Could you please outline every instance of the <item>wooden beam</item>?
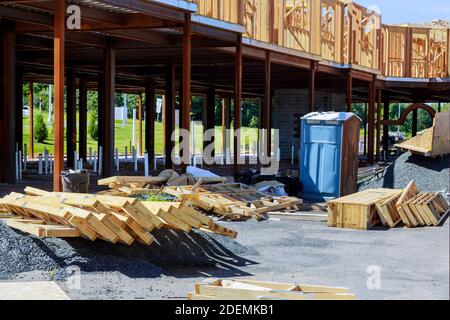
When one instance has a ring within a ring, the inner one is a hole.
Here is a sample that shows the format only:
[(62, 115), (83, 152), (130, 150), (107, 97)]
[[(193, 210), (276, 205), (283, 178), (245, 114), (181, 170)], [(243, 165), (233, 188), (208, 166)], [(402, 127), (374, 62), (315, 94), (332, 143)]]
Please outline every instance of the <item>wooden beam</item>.
[(235, 178), (239, 177), (240, 148), (241, 138), (240, 140), (241, 118), (241, 110), (242, 88), (243, 64), (243, 52), (242, 35), (237, 35), (236, 47), (235, 64), (235, 86), (234, 109), (234, 128), (235, 132), (234, 139), (234, 165), (233, 169)]
[(380, 146), (381, 140), (381, 122), (382, 98), (382, 91), (378, 89), (377, 94), (377, 107), (376, 132), (376, 162), (378, 163), (380, 159), (380, 152), (381, 144)]
[(272, 151), (271, 148), (271, 102), (272, 98), (271, 91), (272, 91), (271, 86), (271, 75), (272, 71), (271, 66), (271, 56), (270, 51), (266, 51), (265, 70), (265, 89), (264, 120), (264, 125), (263, 129), (267, 130), (266, 131), (265, 140), (266, 145), (265, 150), (267, 150), (266, 157), (270, 157)]
[(87, 103), (88, 97), (87, 82), (86, 78), (81, 78), (79, 86), (79, 155), (81, 159), (86, 160), (87, 158), (87, 107), (88, 109)]
[(229, 147), (228, 143), (229, 137), (230, 121), (231, 99), (228, 97), (222, 99), (222, 137), (223, 141), (222, 148), (223, 153), (226, 157), (226, 151)]
[(139, 140), (139, 149), (138, 151), (140, 156), (144, 155), (143, 154), (143, 111), (142, 94), (139, 93), (138, 96), (138, 113), (139, 121), (138, 119), (139, 125), (138, 123), (139, 129), (139, 134), (138, 132)]
[(111, 45), (108, 48), (104, 49), (103, 81), (103, 93), (104, 97), (103, 112), (103, 118), (99, 118), (99, 121), (102, 121), (103, 135), (103, 171), (102, 175), (105, 177), (111, 176), (114, 171), (113, 157), (114, 153), (115, 129), (114, 105), (115, 97), (115, 52)]
[(347, 112), (352, 112), (352, 99), (353, 83), (352, 72), (350, 69), (347, 76)]
[(76, 150), (76, 141), (77, 143), (76, 134), (76, 80), (74, 70), (70, 70), (67, 75), (67, 87), (66, 85), (67, 93), (67, 101), (66, 108), (67, 116), (66, 139), (67, 143), (66, 147), (67, 153), (67, 167), (71, 168), (75, 168), (75, 164), (76, 160), (74, 154)]
[(60, 174), (64, 169), (64, 94), (65, 46), (65, 0), (55, 0), (54, 29), (54, 110), (54, 177), (53, 179), (54, 191), (58, 192), (62, 191), (62, 184)]
[(174, 132), (175, 124), (174, 125), (175, 119), (174, 115), (175, 113), (175, 104), (176, 92), (175, 88), (176, 84), (176, 69), (175, 65), (168, 65), (167, 69), (165, 85), (166, 105), (164, 112), (164, 124), (165, 146), (165, 156), (166, 158), (165, 163), (166, 169), (170, 169), (173, 167), (172, 154), (175, 145), (172, 139), (172, 133)]
[(29, 84), (29, 106), (30, 110), (29, 121), (29, 131), (30, 139), (29, 143), (30, 147), (30, 155), (31, 159), (34, 159), (34, 92), (33, 88), (34, 84), (35, 83), (31, 82)]
[[(205, 119), (205, 130), (214, 130), (215, 128), (215, 114), (216, 98), (216, 94), (215, 87), (211, 86), (208, 90), (206, 102), (206, 108), (204, 109), (206, 114)], [(207, 141), (203, 141), (203, 148), (205, 149), (208, 145), (213, 144), (214, 148), (212, 151), (212, 157), (216, 156), (215, 155), (215, 136), (213, 136), (211, 142)]]
[(309, 112), (314, 112), (315, 110), (315, 101), (316, 81), (316, 64), (315, 62), (311, 62), (312, 67), (309, 76)]
[[(383, 128), (383, 146), (384, 156), (387, 158), (389, 154), (389, 127), (388, 125), (384, 125)], [(384, 121), (390, 120), (389, 119), (389, 100), (387, 97), (384, 102), (384, 108), (383, 113), (385, 114), (383, 115)]]
[(145, 92), (146, 96), (145, 103), (145, 111), (146, 115), (145, 124), (145, 138), (146, 152), (148, 155), (148, 165), (152, 174), (156, 174), (154, 169), (155, 153), (155, 122), (156, 118), (155, 99), (155, 93), (154, 80), (150, 79), (147, 83)]
[(16, 66), (15, 68), (16, 70), (16, 76), (15, 99), (15, 117), (16, 123), (15, 125), (16, 133), (15, 133), (18, 150), (22, 151), (23, 155), (23, 74), (21, 69)]
[(369, 164), (374, 164), (375, 134), (375, 107), (376, 93), (375, 82), (369, 82), (369, 99), (368, 122), (368, 150), (367, 159)]
[[(191, 13), (185, 13), (185, 17), (183, 37), (183, 68), (182, 75), (183, 73), (182, 94), (182, 102), (181, 123), (181, 128), (188, 132), (190, 131), (191, 95), (191, 70), (192, 48), (192, 30)], [(183, 151), (181, 156), (182, 162), (181, 164), (184, 169), (187, 165), (191, 161), (187, 159), (190, 158), (190, 133), (188, 138), (187, 136), (187, 141), (184, 141)]]

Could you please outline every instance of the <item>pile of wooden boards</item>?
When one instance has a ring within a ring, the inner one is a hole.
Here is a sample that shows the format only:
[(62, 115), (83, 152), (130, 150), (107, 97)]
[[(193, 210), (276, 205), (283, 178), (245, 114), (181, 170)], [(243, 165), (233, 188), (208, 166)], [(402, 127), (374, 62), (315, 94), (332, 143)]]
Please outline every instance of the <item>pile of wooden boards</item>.
[(406, 227), (429, 226), (439, 226), (441, 222), (450, 213), (450, 208), (447, 202), (440, 193), (426, 192), (420, 192), (412, 180), (405, 189), (376, 189), (368, 190), (328, 202), (328, 226), (333, 227), (366, 230), (371, 228), (380, 223), (384, 226), (394, 228), (402, 223)]
[[(155, 177), (137, 176), (117, 176), (100, 180), (98, 181), (98, 185), (103, 186), (107, 186), (111, 189), (98, 193), (102, 195), (119, 196), (133, 196), (145, 194), (153, 190), (159, 189), (163, 186), (194, 185), (200, 180), (190, 175), (180, 175), (173, 170), (164, 170), (160, 175)], [(203, 184), (222, 183), (228, 179), (221, 177), (216, 178), (201, 178)]]
[(226, 228), (217, 224), (210, 218), (181, 202), (145, 202), (133, 198), (67, 193), (48, 192), (28, 187), (24, 191), (28, 194), (11, 193), (0, 200), (0, 208), (16, 215), (7, 217), (7, 224), (11, 227), (39, 237), (82, 237), (93, 241), (100, 239), (114, 243), (120, 242), (130, 245), (135, 241), (148, 245), (155, 242), (151, 232), (156, 229), (165, 228), (182, 231), (189, 233), (192, 229), (196, 229), (233, 238), (237, 238), (237, 232)]
[(349, 293), (349, 289), (345, 288), (317, 286), (315, 285), (309, 285), (255, 281), (245, 280), (232, 280), (212, 279), (195, 285), (195, 292), (188, 293), (187, 300), (356, 300), (356, 295)]
[(234, 221), (245, 220), (253, 218), (259, 221), (266, 219), (265, 214), (276, 211), (296, 209), (304, 202), (300, 199), (291, 197), (275, 197), (260, 193), (256, 190), (242, 184), (218, 184), (214, 185), (203, 185), (195, 189), (191, 186), (179, 187), (168, 187), (164, 188), (164, 192), (174, 196), (181, 200), (187, 201), (195, 207), (214, 214), (218, 215), (223, 219)]

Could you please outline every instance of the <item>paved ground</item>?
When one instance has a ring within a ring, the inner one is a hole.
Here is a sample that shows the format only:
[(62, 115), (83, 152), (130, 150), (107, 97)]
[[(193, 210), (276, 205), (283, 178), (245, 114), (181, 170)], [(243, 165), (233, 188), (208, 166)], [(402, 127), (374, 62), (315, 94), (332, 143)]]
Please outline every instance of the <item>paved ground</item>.
[[(240, 232), (238, 239), (241, 249), (239, 254), (227, 254), (227, 248), (222, 246), (220, 252), (213, 255), (217, 263), (216, 267), (200, 269), (194, 268), (165, 270), (161, 276), (150, 278), (131, 278), (119, 272), (93, 273), (82, 274), (79, 283), (77, 278), (70, 278), (68, 282), (59, 282), (71, 299), (183, 299), (188, 291), (193, 290), (194, 283), (208, 277), (242, 277), (255, 279), (349, 287), (361, 299), (449, 299), (449, 220), (442, 227), (436, 228), (405, 229), (401, 228), (386, 230), (359, 231), (328, 228), (324, 223), (316, 222), (284, 221), (272, 220), (260, 223), (254, 221), (226, 224)], [(42, 274), (36, 272), (19, 275), (15, 280), (42, 280)], [(72, 288), (81, 287), (81, 290)]]

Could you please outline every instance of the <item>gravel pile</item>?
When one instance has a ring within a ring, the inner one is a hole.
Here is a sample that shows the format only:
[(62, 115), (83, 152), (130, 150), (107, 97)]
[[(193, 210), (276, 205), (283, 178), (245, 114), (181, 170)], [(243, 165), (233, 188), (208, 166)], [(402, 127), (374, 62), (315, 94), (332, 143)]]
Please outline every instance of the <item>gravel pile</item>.
[(388, 167), (384, 173), (370, 180), (363, 183), (359, 186), (361, 191), (376, 188), (405, 188), (409, 182), (413, 180), (421, 191), (436, 192), (445, 191), (446, 193), (450, 192), (450, 158), (439, 158), (435, 159), (427, 158), (407, 152), (401, 155), (392, 165)]
[(48, 271), (50, 279), (61, 280), (70, 275), (65, 270), (70, 266), (78, 266), (82, 272), (119, 272), (133, 278), (144, 278), (158, 277), (168, 270), (197, 267), (214, 267), (225, 257), (233, 257), (246, 252), (246, 248), (231, 239), (215, 235), (193, 231), (189, 234), (180, 233), (170, 230), (162, 230), (152, 233), (157, 241), (150, 248), (137, 243), (130, 247), (120, 244), (115, 245), (102, 241), (91, 242), (81, 238), (71, 239), (41, 239), (26, 235), (10, 228), (0, 221), (0, 279), (11, 279), (19, 273), (33, 271)]

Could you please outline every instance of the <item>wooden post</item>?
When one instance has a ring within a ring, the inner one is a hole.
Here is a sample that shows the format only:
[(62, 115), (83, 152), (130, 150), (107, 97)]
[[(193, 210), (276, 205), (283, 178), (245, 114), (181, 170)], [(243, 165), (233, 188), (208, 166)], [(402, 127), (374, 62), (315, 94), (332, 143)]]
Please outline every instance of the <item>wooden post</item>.
[[(384, 153), (386, 157), (389, 155), (389, 127), (388, 125), (384, 125), (383, 128), (383, 147)], [(387, 97), (384, 103), (384, 111), (383, 109), (384, 116), (384, 120), (387, 121), (389, 120), (389, 101)]]
[(376, 131), (376, 162), (378, 162), (380, 158), (380, 152), (381, 144), (380, 146), (381, 140), (381, 115), (382, 101), (381, 103), (382, 97), (382, 91), (378, 89), (377, 94), (378, 99), (377, 104), (377, 117), (376, 122), (377, 126)]
[(155, 101), (155, 93), (154, 82), (151, 78), (146, 85), (146, 89), (145, 110), (146, 114), (145, 129), (145, 138), (146, 152), (148, 155), (148, 166), (152, 174), (156, 174), (154, 169), (155, 153), (155, 120), (156, 116)]
[(231, 103), (231, 99), (228, 97), (222, 99), (222, 137), (223, 141), (222, 142), (222, 152), (225, 156), (226, 155), (226, 151), (229, 146), (228, 147), (227, 141), (229, 138), (228, 133), (229, 135), (230, 123), (230, 117)]
[(173, 167), (172, 154), (175, 145), (172, 139), (172, 134), (174, 130), (175, 126), (174, 124), (175, 120), (174, 116), (175, 112), (175, 102), (176, 92), (175, 88), (176, 84), (176, 70), (175, 65), (169, 65), (167, 67), (166, 82), (165, 80), (166, 107), (164, 111), (164, 120), (165, 150), (166, 162), (165, 160), (166, 169), (170, 169)]
[(67, 153), (67, 165), (70, 169), (76, 167), (75, 162), (77, 161), (74, 157), (74, 153), (76, 150), (76, 82), (75, 75), (74, 71), (69, 71), (67, 77), (67, 105), (66, 103), (67, 119), (66, 141), (67, 145), (66, 147)]
[[(183, 72), (182, 95), (181, 114), (181, 129), (184, 129), (186, 131), (190, 131), (191, 95), (191, 66), (192, 44), (192, 32), (191, 13), (185, 13), (184, 29), (183, 36)], [(182, 154), (182, 159), (185, 157), (190, 157), (190, 135), (188, 135), (187, 140), (184, 147)], [(183, 169), (188, 165), (183, 159), (181, 164)]]
[(18, 151), (21, 151), (23, 155), (23, 75), (21, 70), (16, 66), (16, 76), (15, 99), (15, 118), (16, 122), (15, 126), (16, 132), (15, 134), (16, 138), (16, 142), (18, 146)]
[(370, 82), (369, 83), (369, 94), (368, 129), (368, 152), (367, 157), (369, 165), (370, 164), (374, 164), (375, 134), (375, 103), (376, 95), (375, 82), (374, 80)]
[(64, 90), (65, 50), (65, 0), (55, 0), (54, 29), (54, 178), (53, 176), (54, 191), (62, 191), (62, 186), (60, 174), (64, 169)]
[(114, 163), (113, 159), (114, 151), (114, 145), (115, 137), (114, 139), (115, 119), (114, 111), (115, 85), (115, 52), (111, 46), (107, 46), (104, 50), (103, 83), (103, 94), (104, 98), (103, 109), (103, 118), (99, 118), (99, 121), (102, 121), (103, 135), (103, 176), (108, 177), (112, 175), (114, 171)]
[(367, 156), (367, 131), (368, 107), (368, 103), (364, 103), (364, 117), (363, 121), (364, 131), (364, 155)]
[(438, 102), (438, 111), (440, 114), (441, 110), (441, 102)]
[(272, 150), (271, 141), (272, 141), (271, 136), (271, 78), (271, 60), (270, 51), (266, 51), (265, 68), (265, 94), (264, 117), (264, 125), (263, 129), (265, 129), (266, 133), (265, 140), (267, 153), (266, 156), (270, 158)]
[[(240, 137), (241, 121), (241, 107), (242, 91), (243, 59), (243, 51), (242, 36), (240, 33), (237, 37), (236, 47), (235, 66), (235, 87), (234, 110), (234, 128), (235, 132), (234, 139), (234, 175), (236, 179), (239, 175), (240, 145), (241, 141)], [(236, 134), (236, 131), (240, 133)]]
[(353, 83), (352, 74), (351, 70), (349, 70), (347, 78), (347, 112), (352, 112), (352, 97)]
[(315, 110), (315, 96), (316, 76), (316, 64), (315, 62), (311, 62), (312, 67), (311, 68), (309, 80), (309, 112), (314, 112)]
[(418, 111), (416, 108), (414, 111), (413, 109), (412, 126), (412, 135), (413, 137), (417, 136), (418, 128)]
[(15, 149), (16, 143), (15, 118), (16, 114), (15, 109), (15, 71), (14, 69), (16, 65), (15, 52), (15, 34), (8, 30), (2, 32), (2, 74), (1, 89), (2, 105), (0, 109), (0, 137), (0, 159), (1, 163), (0, 168), (0, 182), (14, 184), (16, 180), (15, 171)]
[(29, 84), (29, 106), (30, 110), (29, 117), (30, 137), (29, 146), (30, 144), (30, 155), (31, 159), (34, 159), (34, 92), (33, 88), (34, 84), (35, 83), (31, 82)]
[[(215, 88), (211, 86), (208, 90), (206, 102), (206, 107), (204, 110), (206, 111), (205, 124), (205, 130), (214, 130), (215, 128), (215, 105), (216, 101)], [(206, 148), (207, 145), (212, 144), (214, 145), (214, 148), (212, 152), (212, 157), (216, 156), (215, 155), (215, 137), (214, 135), (211, 142), (205, 141), (203, 143), (203, 148)]]
[(139, 151), (138, 151), (140, 156), (143, 156), (143, 110), (142, 99), (142, 95), (140, 92), (138, 95), (138, 113), (139, 121), (138, 119), (139, 125), (138, 123), (139, 131), (138, 135), (139, 143)]
[(79, 155), (81, 159), (86, 160), (87, 158), (87, 102), (88, 96), (87, 85), (87, 81), (85, 78), (81, 78), (79, 86)]

